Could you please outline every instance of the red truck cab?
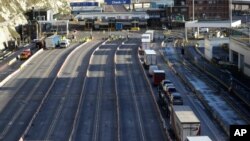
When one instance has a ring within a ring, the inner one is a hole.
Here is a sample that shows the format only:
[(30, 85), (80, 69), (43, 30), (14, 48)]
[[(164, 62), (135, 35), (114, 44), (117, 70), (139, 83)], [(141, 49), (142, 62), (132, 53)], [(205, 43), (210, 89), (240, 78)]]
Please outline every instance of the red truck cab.
[(25, 60), (29, 58), (32, 54), (30, 49), (26, 49), (22, 51), (20, 55), (20, 59), (23, 60)]

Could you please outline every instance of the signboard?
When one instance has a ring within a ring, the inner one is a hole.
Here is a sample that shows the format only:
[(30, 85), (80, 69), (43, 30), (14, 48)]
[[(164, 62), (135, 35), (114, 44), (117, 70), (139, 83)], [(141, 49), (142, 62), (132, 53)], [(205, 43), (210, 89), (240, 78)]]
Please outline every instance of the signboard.
[(85, 6), (98, 6), (99, 3), (97, 2), (70, 2), (70, 6), (73, 7), (77, 7), (80, 6), (78, 7)]
[(106, 5), (116, 5), (129, 4), (131, 3), (131, 0), (106, 0), (104, 1), (108, 4)]

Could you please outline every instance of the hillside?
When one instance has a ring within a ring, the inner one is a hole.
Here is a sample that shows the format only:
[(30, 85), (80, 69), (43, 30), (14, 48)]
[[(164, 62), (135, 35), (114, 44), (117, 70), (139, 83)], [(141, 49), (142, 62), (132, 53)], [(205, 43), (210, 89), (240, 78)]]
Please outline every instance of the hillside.
[(0, 50), (4, 49), (4, 47), (3, 43), (8, 41), (9, 40), (14, 39), (19, 37), (18, 33), (15, 31), (15, 27), (22, 24), (26, 24), (28, 22), (27, 21), (24, 15), (25, 11), (32, 9), (32, 7), (39, 8), (49, 8), (53, 9), (55, 13), (61, 12), (59, 13), (61, 13), (69, 9), (69, 7), (68, 0), (1, 0), (0, 3)]

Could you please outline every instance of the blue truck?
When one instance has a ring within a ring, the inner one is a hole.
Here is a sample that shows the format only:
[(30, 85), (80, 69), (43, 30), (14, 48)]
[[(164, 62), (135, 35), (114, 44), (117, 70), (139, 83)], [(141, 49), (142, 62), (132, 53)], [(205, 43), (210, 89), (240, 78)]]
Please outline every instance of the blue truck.
[(60, 42), (60, 38), (62, 38), (58, 35), (54, 35), (47, 37), (45, 40), (45, 47), (48, 49), (53, 49), (58, 46), (59, 46)]

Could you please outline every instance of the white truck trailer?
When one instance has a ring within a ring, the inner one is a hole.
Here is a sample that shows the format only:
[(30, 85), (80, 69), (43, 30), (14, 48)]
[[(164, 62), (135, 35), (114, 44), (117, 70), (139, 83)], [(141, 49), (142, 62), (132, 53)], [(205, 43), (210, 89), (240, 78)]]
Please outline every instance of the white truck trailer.
[(151, 47), (151, 37), (150, 39), (151, 34), (142, 34), (141, 39), (141, 47), (139, 49), (139, 54), (142, 55), (143, 55), (144, 51), (144, 50), (152, 48)]
[(200, 129), (201, 127), (199, 119), (196, 116), (193, 112), (191, 108), (188, 106), (172, 106), (173, 110), (171, 110), (170, 123), (175, 133), (175, 135), (178, 141), (185, 141), (188, 135), (189, 136), (199, 136), (200, 134)]
[(60, 42), (60, 36), (58, 35), (54, 35), (47, 37), (45, 40), (45, 47), (48, 49), (53, 49), (58, 46), (59, 46)]
[(188, 136), (185, 141), (213, 141), (207, 136)]
[(157, 65), (157, 59), (156, 52), (155, 51), (150, 49), (146, 49), (145, 51), (144, 49), (144, 53), (143, 60), (144, 58), (143, 64), (146, 69), (148, 69), (150, 65)]
[(148, 30), (144, 33), (146, 34), (150, 34), (150, 39), (152, 43), (154, 40), (154, 30)]

